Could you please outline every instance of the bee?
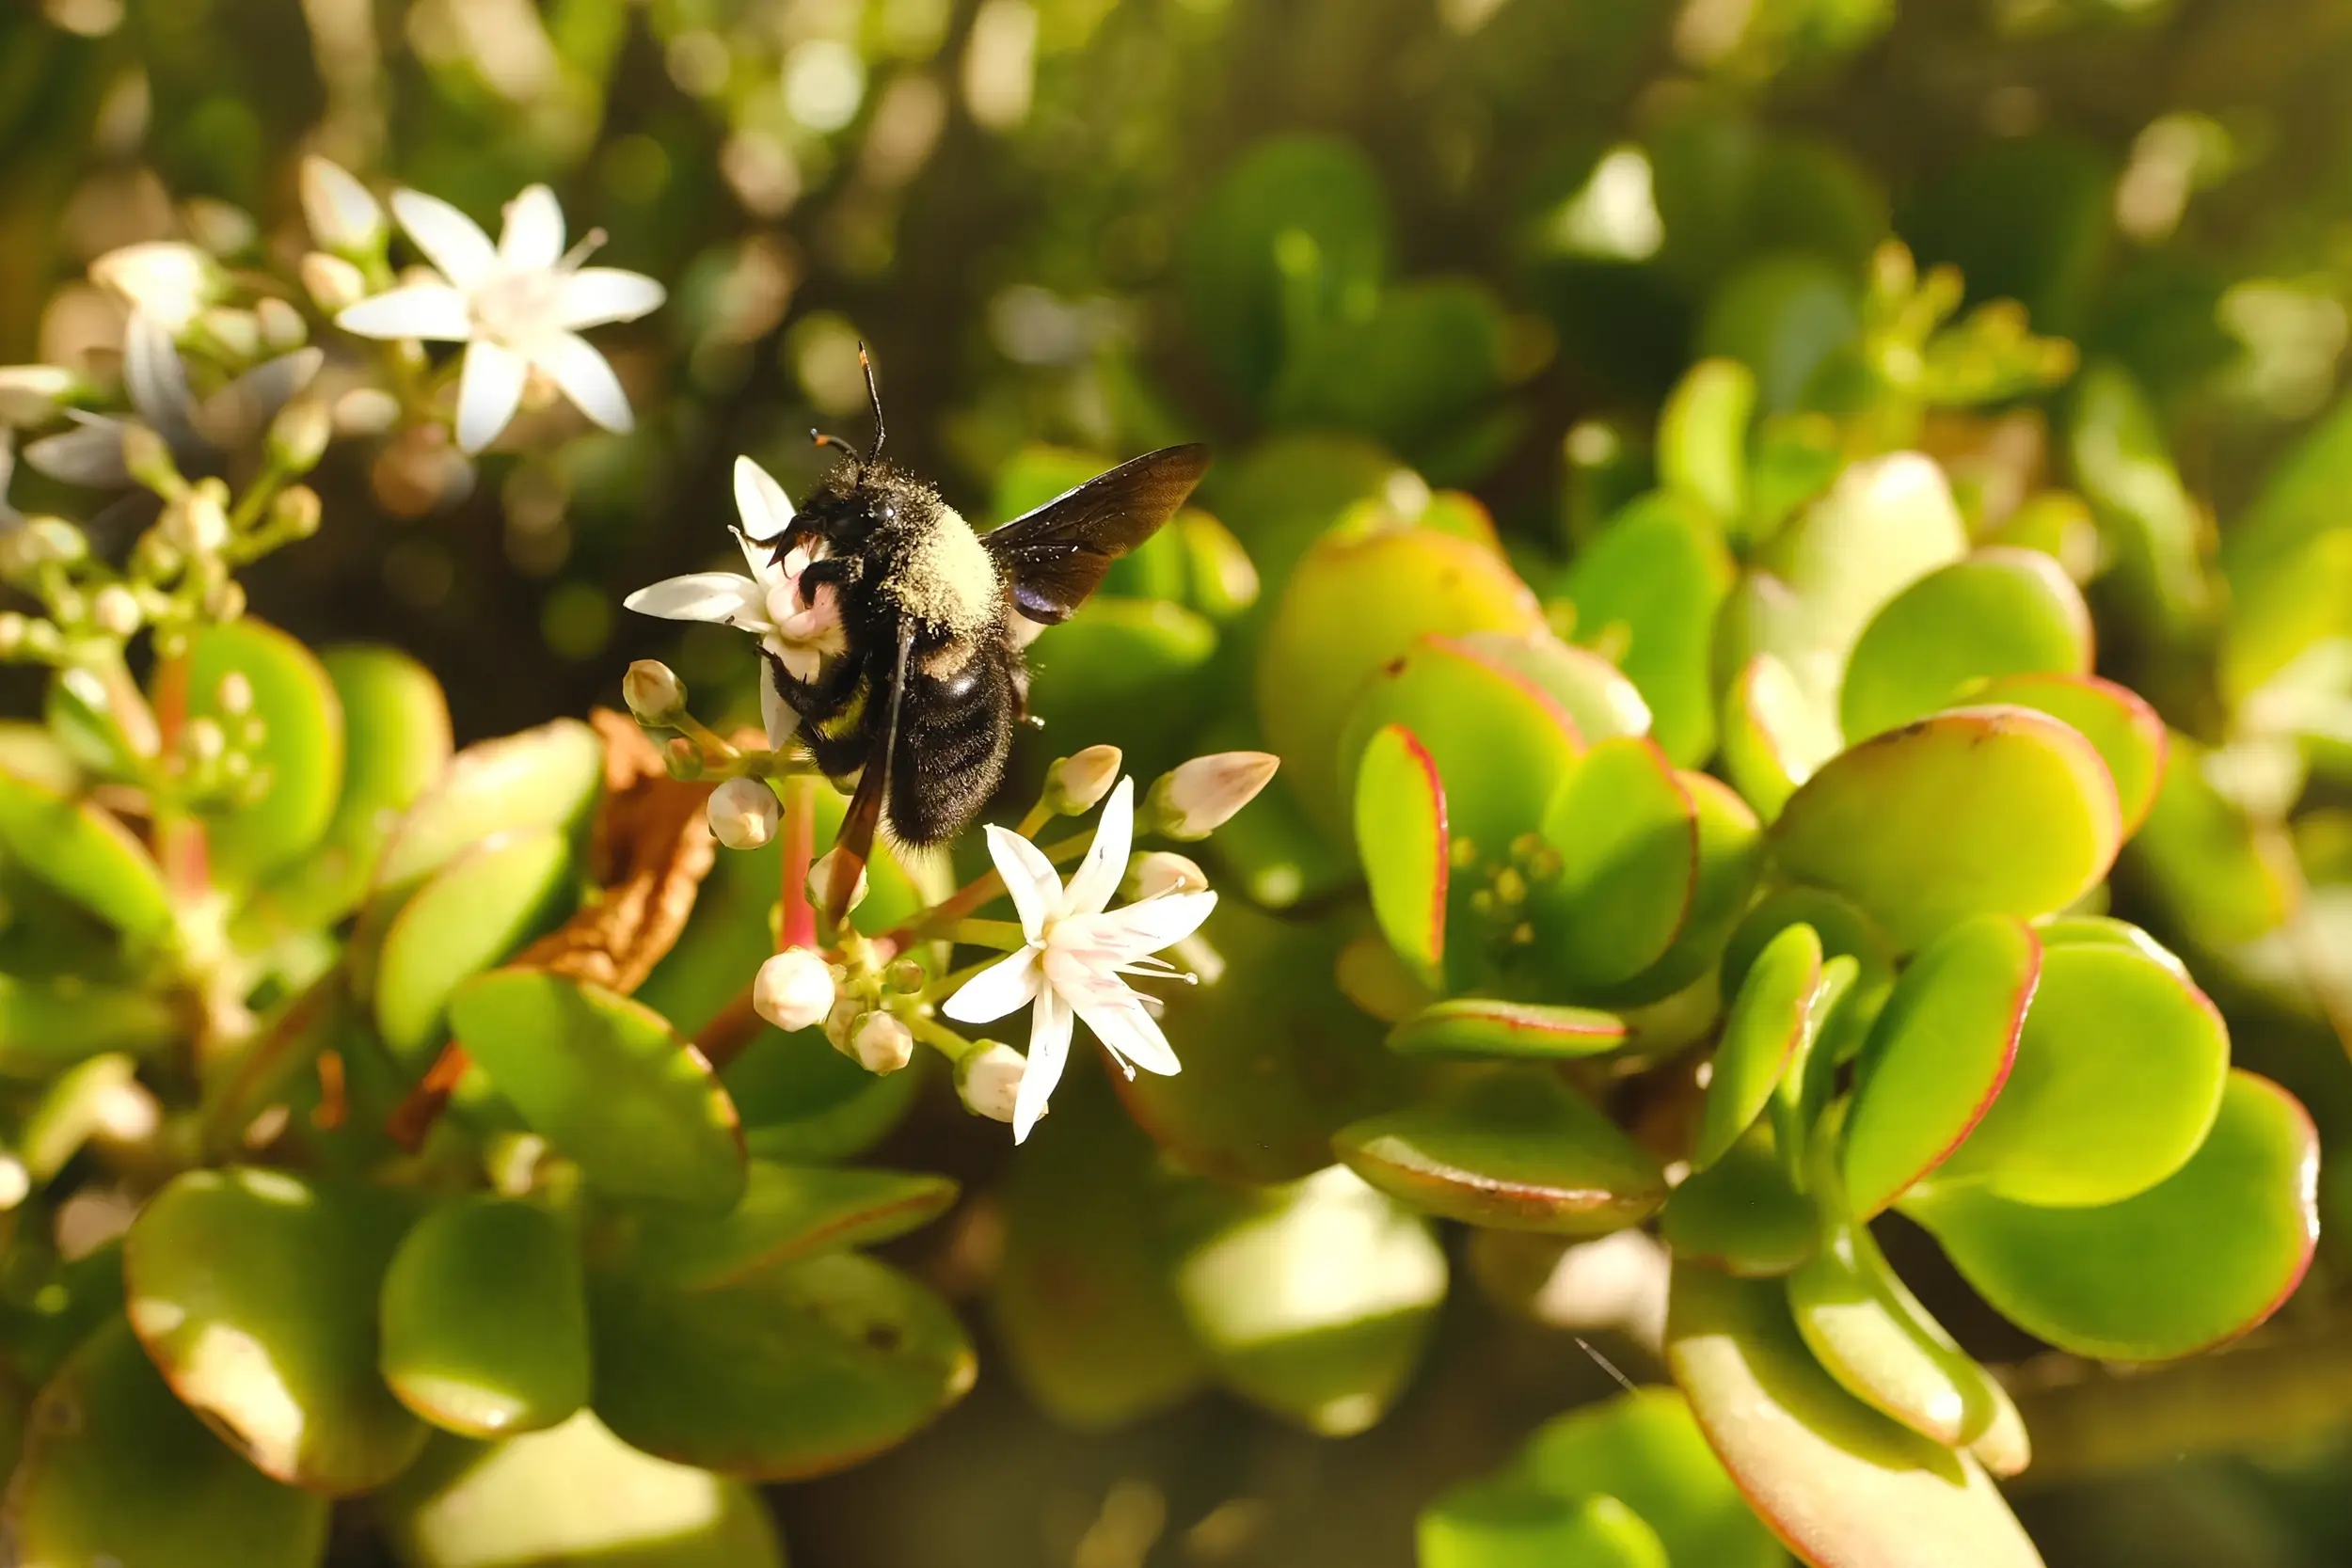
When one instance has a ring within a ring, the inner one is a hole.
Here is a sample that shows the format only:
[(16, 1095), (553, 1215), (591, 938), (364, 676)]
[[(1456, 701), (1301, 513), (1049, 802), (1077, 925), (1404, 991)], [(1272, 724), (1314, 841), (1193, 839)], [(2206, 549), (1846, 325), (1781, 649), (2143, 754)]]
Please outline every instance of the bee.
[(795, 677), (772, 652), (766, 656), (777, 696), (803, 720), (802, 733), (818, 768), (837, 779), (858, 775), (825, 897), (836, 916), (845, 909), (882, 819), (897, 838), (917, 847), (946, 843), (972, 822), (1003, 778), (1016, 724), (1027, 719), (1027, 629), (1066, 621), (1093, 594), (1112, 562), (1150, 538), (1184, 502), (1208, 467), (1205, 446), (1179, 445), (1138, 456), (985, 533), (978, 533), (925, 481), (881, 460), (885, 430), (871, 363), (860, 347), (875, 417), (873, 443), (863, 455), (833, 436), (811, 435), (846, 453), (812, 488), (788, 526), (771, 542), (777, 561), (798, 546), (815, 556), (798, 578), (803, 604), (832, 587), (847, 648), (808, 679)]

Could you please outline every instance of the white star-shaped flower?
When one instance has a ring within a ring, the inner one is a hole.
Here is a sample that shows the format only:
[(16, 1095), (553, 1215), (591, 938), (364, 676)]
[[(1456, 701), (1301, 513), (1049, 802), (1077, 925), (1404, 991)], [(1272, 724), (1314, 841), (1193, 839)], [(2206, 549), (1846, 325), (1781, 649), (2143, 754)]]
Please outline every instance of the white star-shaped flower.
[(1156, 1000), (1132, 990), (1123, 975), (1175, 975), (1175, 967), (1151, 956), (1195, 932), (1216, 905), (1214, 892), (1170, 892), (1111, 910), (1105, 908), (1125, 874), (1133, 830), (1133, 780), (1121, 779), (1108, 800), (1086, 859), (1065, 889), (1048, 858), (1027, 839), (993, 825), (986, 830), (990, 852), (1015, 904), (1026, 944), (963, 985), (942, 1008), (948, 1018), (966, 1023), (987, 1023), (1033, 1002), (1030, 1039), (1012, 1119), (1016, 1143), (1025, 1138), (1064, 1070), (1074, 1021), (1084, 1021), (1131, 1078), (1137, 1068), (1164, 1076), (1178, 1073), (1181, 1065), (1147, 1006)]
[[(624, 599), (625, 609), (658, 617), (731, 626), (754, 635), (799, 680), (814, 679), (825, 657), (847, 650), (834, 589), (820, 586), (812, 604), (801, 603), (799, 576), (817, 557), (807, 546), (796, 546), (777, 560), (771, 544), (792, 521), (795, 509), (777, 482), (748, 457), (737, 458), (733, 488), (743, 526), (735, 530), (750, 576), (723, 572), (695, 573), (665, 579), (636, 591)], [(781, 747), (795, 730), (797, 720), (768, 680), (760, 681), (762, 713), (771, 747)]]
[(624, 270), (579, 265), (601, 236), (564, 253), (564, 219), (549, 188), (534, 183), (506, 205), (501, 235), (496, 246), (472, 220), (445, 201), (412, 190), (394, 191), (389, 202), (401, 225), (440, 275), (432, 280), (409, 283), (346, 308), (336, 317), (339, 325), (360, 336), (468, 342), (460, 381), (456, 430), (460, 448), (478, 452), (503, 430), (520, 404), (530, 371), (541, 371), (587, 417), (609, 431), (628, 432), (634, 423), (629, 404), (608, 361), (578, 333), (587, 327), (637, 319), (662, 304), (666, 293), (655, 279)]

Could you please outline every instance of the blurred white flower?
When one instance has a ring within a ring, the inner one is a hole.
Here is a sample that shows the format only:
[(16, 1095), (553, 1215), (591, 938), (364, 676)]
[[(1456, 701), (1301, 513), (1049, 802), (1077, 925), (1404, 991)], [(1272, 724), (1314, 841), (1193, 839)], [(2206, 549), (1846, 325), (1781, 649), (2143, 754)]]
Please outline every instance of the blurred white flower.
[(400, 224), (440, 274), (432, 280), (410, 283), (346, 308), (336, 319), (344, 329), (367, 337), (468, 342), (459, 387), (456, 433), (462, 450), (478, 452), (502, 431), (519, 405), (530, 371), (540, 371), (587, 417), (609, 431), (628, 432), (634, 420), (626, 397), (606, 358), (578, 334), (581, 328), (637, 319), (661, 305), (666, 294), (658, 281), (628, 271), (579, 265), (602, 238), (596, 233), (566, 254), (564, 218), (556, 198), (545, 185), (532, 185), (506, 205), (501, 234), (495, 247), (482, 229), (453, 206), (415, 190), (396, 190), (389, 200)]
[[(320, 349), (305, 348), (266, 360), (199, 401), (166, 319), (142, 309), (133, 314), (125, 329), (122, 386), (138, 422), (163, 439), (183, 474), (193, 476), (220, 468), (223, 458), (260, 437), (281, 410), (310, 383), (325, 360)], [(67, 409), (78, 427), (26, 445), (23, 457), (31, 467), (60, 481), (97, 489), (122, 489), (134, 482), (122, 450), (127, 420)]]
[(960, 988), (942, 1009), (948, 1018), (966, 1023), (986, 1023), (1033, 1003), (1029, 1047), (1012, 1119), (1016, 1142), (1025, 1139), (1064, 1070), (1074, 1020), (1085, 1022), (1131, 1078), (1137, 1068), (1166, 1076), (1177, 1073), (1181, 1066), (1146, 1004), (1152, 1000), (1130, 988), (1123, 975), (1176, 975), (1174, 967), (1150, 956), (1192, 934), (1216, 906), (1213, 892), (1172, 892), (1110, 911), (1106, 907), (1125, 873), (1133, 832), (1134, 781), (1122, 778), (1110, 797), (1087, 856), (1066, 889), (1042, 851), (1022, 836), (992, 825), (987, 830), (989, 849), (1018, 911), (1026, 943)]
[(306, 220), (315, 241), (326, 250), (343, 254), (372, 252), (381, 245), (388, 230), (382, 207), (365, 185), (342, 167), (315, 153), (302, 159), (298, 176), (299, 196)]
[(181, 242), (160, 241), (130, 245), (102, 254), (88, 265), (90, 279), (121, 300), (134, 310), (158, 320), (168, 334), (176, 336), (222, 293), (224, 285), (221, 270), (214, 259), (197, 246)]
[[(687, 574), (641, 588), (624, 599), (625, 609), (658, 617), (731, 626), (755, 636), (793, 677), (813, 679), (826, 657), (847, 649), (833, 589), (820, 588), (812, 605), (801, 605), (798, 577), (815, 558), (807, 547), (796, 546), (777, 560), (771, 545), (793, 519), (794, 509), (776, 481), (747, 457), (737, 458), (734, 491), (743, 525), (735, 531), (750, 576), (720, 572)], [(775, 695), (772, 681), (760, 682), (763, 718), (771, 747), (781, 747), (797, 727), (797, 715)]]

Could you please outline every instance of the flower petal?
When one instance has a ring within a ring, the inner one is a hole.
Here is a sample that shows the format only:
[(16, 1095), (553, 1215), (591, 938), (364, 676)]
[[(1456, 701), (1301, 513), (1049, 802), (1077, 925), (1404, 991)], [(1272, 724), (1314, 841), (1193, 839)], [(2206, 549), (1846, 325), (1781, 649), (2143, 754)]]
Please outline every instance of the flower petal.
[(1015, 1144), (1024, 1141), (1038, 1119), (1045, 1113), (1047, 1101), (1065, 1069), (1073, 1029), (1072, 1013), (1050, 988), (1041, 990), (1036, 1000), (1024, 1075), (1016, 1099), (1013, 1125)]
[(238, 451), (262, 432), (291, 400), (308, 387), (324, 364), (326, 355), (316, 347), (307, 347), (275, 357), (241, 374), (205, 399), (196, 411), (194, 424), (198, 436), (223, 452)]
[(1134, 784), (1131, 777), (1121, 777), (1103, 809), (1096, 832), (1086, 858), (1070, 883), (1064, 910), (1071, 914), (1094, 914), (1104, 911), (1124, 875), (1132, 840)]
[(747, 456), (738, 456), (733, 471), (734, 493), (746, 538), (763, 543), (777, 538), (795, 517), (795, 509), (780, 484), (762, 467)]
[(176, 446), (190, 434), (194, 404), (184, 366), (170, 332), (161, 320), (146, 310), (134, 310), (126, 328), (122, 372), (125, 389), (140, 419)]
[(991, 823), (985, 830), (989, 851), (1013, 902), (1025, 935), (1034, 942), (1041, 938), (1046, 922), (1059, 917), (1065, 905), (1061, 883), (1049, 860), (1028, 839)]
[(458, 289), (443, 282), (419, 282), (399, 287), (349, 306), (337, 315), (336, 324), (344, 330), (369, 338), (463, 341), (471, 335), (472, 325), (467, 295)]
[(666, 290), (653, 278), (628, 271), (611, 268), (583, 268), (564, 277), (554, 311), (555, 325), (574, 329), (635, 320), (659, 308), (666, 298)]
[(1117, 953), (1120, 963), (1154, 953), (1193, 934), (1214, 910), (1217, 895), (1212, 891), (1170, 894), (1143, 900), (1087, 919), (1086, 937)]
[(564, 221), (558, 199), (545, 183), (532, 183), (506, 204), (497, 256), (506, 268), (516, 271), (539, 271), (552, 268), (564, 253)]
[(604, 356), (579, 336), (567, 332), (552, 334), (532, 344), (530, 360), (552, 378), (571, 402), (593, 421), (609, 431), (625, 434), (633, 428), (633, 414), (618, 380)]
[(1182, 1069), (1162, 1030), (1129, 992), (1130, 1001), (1123, 1005), (1104, 1005), (1091, 998), (1075, 1004), (1077, 1014), (1118, 1059), (1131, 1079), (1136, 1068), (1163, 1076), (1176, 1075)]
[(487, 278), (497, 269), (498, 254), (485, 233), (469, 216), (450, 203), (421, 192), (403, 189), (392, 192), (389, 202), (404, 230), (449, 281), (461, 289), (470, 289)]
[(33, 441), (24, 449), (24, 460), (37, 471), (63, 483), (97, 489), (119, 489), (132, 483), (122, 453), (123, 422), (117, 420), (75, 414), (81, 420), (79, 427)]
[(699, 621), (765, 632), (764, 609), (756, 585), (735, 573), (695, 573), (664, 579), (633, 592), (624, 601), (624, 608), (636, 612), (667, 619)]
[(485, 340), (472, 342), (467, 351), (460, 380), (456, 431), (460, 448), (469, 453), (481, 451), (506, 427), (519, 404), (529, 368), (523, 357), (501, 345)]
[(1037, 949), (1025, 946), (970, 979), (943, 1005), (942, 1011), (948, 1019), (966, 1023), (984, 1023), (993, 1022), (1034, 1001), (1041, 984)]
[(784, 700), (770, 673), (763, 670), (759, 683), (759, 701), (763, 726), (770, 749), (773, 751), (781, 751), (798, 730), (800, 716)]

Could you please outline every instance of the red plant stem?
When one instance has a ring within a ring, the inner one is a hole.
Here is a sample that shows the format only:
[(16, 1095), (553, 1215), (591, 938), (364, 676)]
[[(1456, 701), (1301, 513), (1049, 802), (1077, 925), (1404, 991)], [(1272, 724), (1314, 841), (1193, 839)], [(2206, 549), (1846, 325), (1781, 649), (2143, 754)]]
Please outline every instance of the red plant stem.
[(764, 1023), (753, 1005), (753, 987), (747, 984), (693, 1037), (692, 1045), (714, 1072), (723, 1071), (756, 1036)]
[(815, 948), (818, 942), (816, 912), (808, 897), (807, 884), (814, 857), (814, 781), (804, 776), (785, 781), (784, 795), (780, 941), (783, 947)]
[(471, 1062), (462, 1044), (453, 1039), (445, 1046), (424, 1076), (387, 1118), (387, 1133), (406, 1151), (415, 1153), (448, 1103), (453, 1092)]

